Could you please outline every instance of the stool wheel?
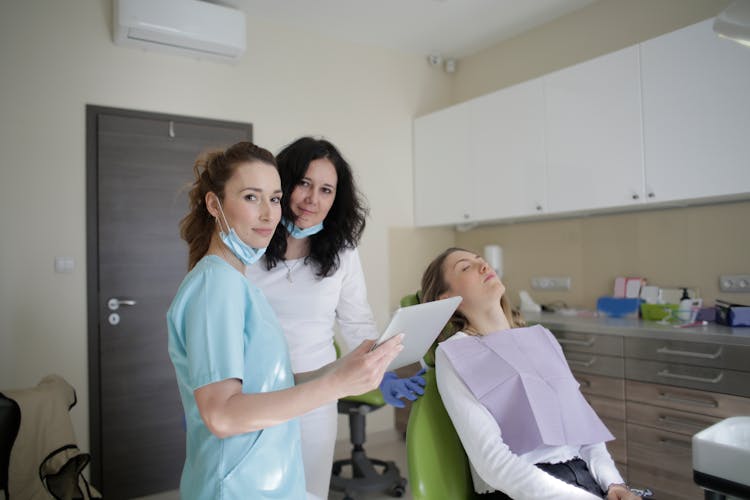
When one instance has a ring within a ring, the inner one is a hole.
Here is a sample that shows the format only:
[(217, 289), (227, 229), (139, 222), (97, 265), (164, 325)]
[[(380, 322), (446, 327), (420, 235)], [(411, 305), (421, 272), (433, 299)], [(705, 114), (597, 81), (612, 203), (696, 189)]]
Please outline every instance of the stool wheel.
[(404, 495), (407, 482), (404, 478), (399, 483), (391, 488), (389, 492), (389, 495), (395, 497), (401, 497)]

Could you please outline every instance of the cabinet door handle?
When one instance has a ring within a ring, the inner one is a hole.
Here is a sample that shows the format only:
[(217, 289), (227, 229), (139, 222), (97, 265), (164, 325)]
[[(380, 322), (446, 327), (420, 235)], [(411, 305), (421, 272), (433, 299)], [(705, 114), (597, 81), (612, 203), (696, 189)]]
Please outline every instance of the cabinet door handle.
[(706, 359), (716, 359), (720, 357), (722, 353), (722, 347), (719, 347), (717, 351), (713, 353), (705, 353), (689, 351), (679, 350), (674, 350), (667, 347), (661, 347), (655, 351), (660, 354), (681, 356), (688, 357)]
[(720, 372), (716, 377), (712, 378), (707, 378), (688, 375), (677, 374), (671, 373), (667, 368), (658, 372), (657, 375), (663, 377), (697, 382), (710, 383), (715, 384), (721, 381), (723, 377), (723, 372)]
[(663, 423), (671, 425), (676, 425), (685, 426), (689, 427), (694, 428), (698, 431), (704, 429), (711, 424), (707, 423), (686, 419), (679, 418), (668, 415), (659, 415), (658, 420)]
[(708, 408), (718, 408), (718, 403), (714, 400), (705, 400), (689, 398), (685, 397), (675, 396), (669, 393), (664, 392), (660, 392), (658, 397), (662, 400), (679, 403)]
[(661, 445), (683, 449), (691, 449), (691, 443), (679, 440), (669, 438), (665, 438), (661, 437), (663, 438), (659, 438), (659, 442)]
[(578, 379), (580, 386), (587, 388), (591, 387), (591, 382), (585, 379)]
[(595, 338), (591, 337), (586, 340), (582, 340), (562, 338), (557, 339), (560, 344), (574, 345), (576, 346), (591, 347), (595, 342)]
[(596, 357), (592, 357), (587, 361), (574, 360), (570, 360), (567, 362), (571, 365), (586, 367), (589, 367), (593, 365), (596, 361)]

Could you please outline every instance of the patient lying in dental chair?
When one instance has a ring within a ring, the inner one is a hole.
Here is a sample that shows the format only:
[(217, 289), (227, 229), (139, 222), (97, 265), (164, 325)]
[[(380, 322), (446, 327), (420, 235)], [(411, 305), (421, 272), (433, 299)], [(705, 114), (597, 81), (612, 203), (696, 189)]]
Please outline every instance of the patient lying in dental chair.
[(504, 295), (505, 287), (484, 260), (476, 254), (460, 249), (448, 249), (435, 259), (426, 270), (422, 282), (422, 298), (425, 302), (459, 295), (464, 298), (451, 321), (458, 331), (440, 343), (435, 355), (437, 382), (440, 394), (470, 461), (475, 491), (483, 498), (502, 499), (610, 499), (633, 500), (641, 498), (626, 486), (604, 444), (614, 438), (582, 396), (559, 345), (552, 334), (541, 326), (524, 327), (523, 320), (512, 312)]

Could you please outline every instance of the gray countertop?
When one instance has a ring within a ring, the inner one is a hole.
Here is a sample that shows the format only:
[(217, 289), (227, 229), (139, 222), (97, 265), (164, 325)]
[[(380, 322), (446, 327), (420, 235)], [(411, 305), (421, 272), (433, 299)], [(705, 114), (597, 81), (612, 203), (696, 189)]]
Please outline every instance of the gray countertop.
[(729, 327), (713, 323), (703, 326), (684, 328), (676, 328), (672, 325), (661, 325), (655, 322), (636, 319), (618, 318), (569, 316), (556, 313), (523, 313), (525, 320), (531, 324), (538, 323), (553, 331), (616, 335), (631, 337), (713, 343), (717, 344), (750, 346), (750, 327)]

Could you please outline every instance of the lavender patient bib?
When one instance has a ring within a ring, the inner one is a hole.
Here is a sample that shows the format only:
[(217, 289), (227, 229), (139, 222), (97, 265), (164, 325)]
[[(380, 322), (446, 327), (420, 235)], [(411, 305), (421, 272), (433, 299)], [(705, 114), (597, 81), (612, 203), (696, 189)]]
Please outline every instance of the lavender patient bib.
[(552, 334), (541, 325), (507, 330), (483, 336), (471, 336), (442, 342), (440, 347), (457, 373), (472, 393), (490, 412), (499, 424), (505, 442), (513, 452), (520, 455), (544, 445), (552, 446), (593, 444), (615, 439), (579, 392), (579, 385), (571, 373), (560, 347)]

